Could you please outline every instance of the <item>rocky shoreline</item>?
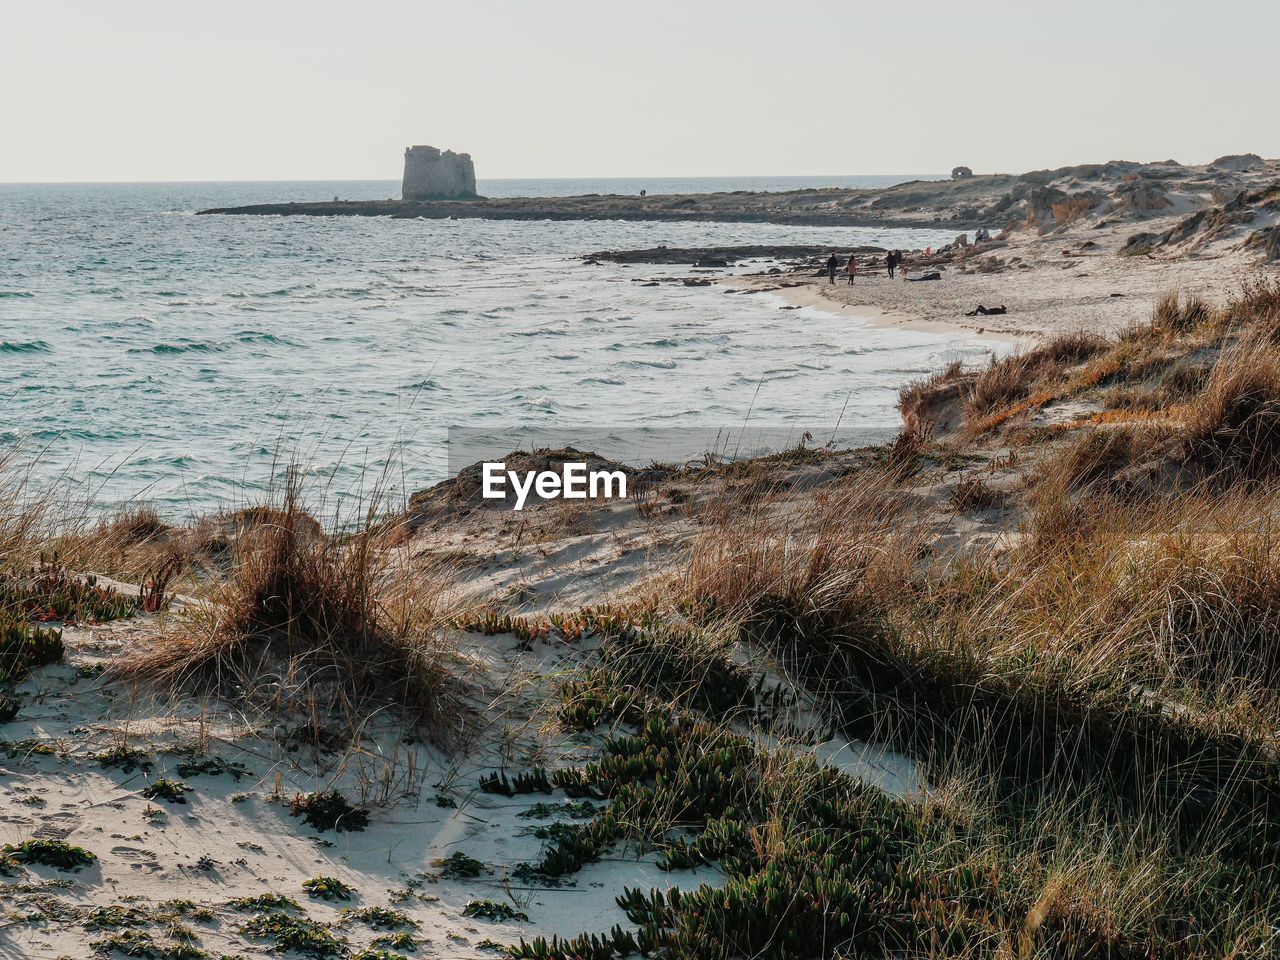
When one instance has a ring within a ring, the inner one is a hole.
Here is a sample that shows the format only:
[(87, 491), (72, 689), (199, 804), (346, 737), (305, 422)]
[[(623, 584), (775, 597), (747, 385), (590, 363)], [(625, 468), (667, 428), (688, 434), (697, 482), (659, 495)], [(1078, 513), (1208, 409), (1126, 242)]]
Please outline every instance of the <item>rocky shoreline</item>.
[[(684, 264), (706, 268), (726, 267), (745, 260), (797, 260), (829, 255), (831, 246), (815, 245), (736, 245), (687, 248), (661, 246), (644, 249), (599, 251), (585, 255), (581, 258), (588, 263), (649, 264), (677, 265)], [(886, 248), (874, 246), (861, 246), (848, 251), (859, 254), (883, 254)]]
[[(1076, 230), (1085, 225), (1099, 229), (1122, 226), (1129, 230), (1127, 255), (1177, 245), (1213, 243), (1230, 236), (1272, 261), (1280, 256), (1280, 228), (1275, 217), (1280, 185), (1280, 163), (1251, 155), (1222, 157), (1204, 166), (1189, 166), (1170, 161), (1143, 163), (1116, 161), (1029, 172), (1021, 175), (962, 175), (950, 180), (917, 180), (877, 189), (825, 188), (775, 192), (732, 192), (680, 195), (594, 195), (552, 197), (294, 202), (202, 209), (201, 214), (288, 216), (376, 216), (425, 219), (602, 220), (766, 223), (805, 226), (944, 228), (963, 232), (983, 227), (994, 233), (1018, 228), (1044, 236)], [(1151, 222), (1176, 218), (1160, 233)]]
[[(800, 226), (894, 227), (927, 228), (944, 224), (961, 229), (974, 228), (979, 222), (949, 216), (887, 216), (869, 211), (804, 205), (789, 206), (777, 202), (790, 194), (710, 194), (706, 195), (676, 195), (650, 198), (607, 196), (411, 201), (396, 200), (299, 202), (252, 205), (201, 210), (198, 214), (335, 217), (388, 217), (398, 219), (476, 219), (569, 221), (602, 219), (659, 222), (716, 222), (769, 223)], [(858, 194), (866, 191), (823, 191), (823, 193)], [(733, 197), (734, 203), (724, 203), (723, 197)]]

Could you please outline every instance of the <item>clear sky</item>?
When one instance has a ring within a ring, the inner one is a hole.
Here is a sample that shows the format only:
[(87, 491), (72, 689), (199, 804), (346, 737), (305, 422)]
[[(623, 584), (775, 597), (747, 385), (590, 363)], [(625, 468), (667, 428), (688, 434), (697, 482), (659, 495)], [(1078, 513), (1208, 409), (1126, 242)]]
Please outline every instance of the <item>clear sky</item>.
[(961, 163), (985, 173), (1117, 159), (1203, 162), (1233, 151), (1280, 156), (1275, 47), (1280, 31), (1280, 4), (1272, 0), (1133, 2), (1006, 0), (787, 2), (756, 0), (651, 0), (627, 4), (602, 0), (221, 0), (0, 0), (0, 181), (279, 179), (399, 179), (404, 145), (422, 143), (471, 152), (483, 177), (789, 175), (944, 172)]

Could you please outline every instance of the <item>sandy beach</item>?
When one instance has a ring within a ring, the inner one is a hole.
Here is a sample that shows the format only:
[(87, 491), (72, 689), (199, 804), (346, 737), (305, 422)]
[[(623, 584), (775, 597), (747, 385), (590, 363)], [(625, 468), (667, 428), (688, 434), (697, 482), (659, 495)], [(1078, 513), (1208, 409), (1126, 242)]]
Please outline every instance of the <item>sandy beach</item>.
[[(901, 273), (891, 281), (884, 271), (882, 257), (860, 256), (862, 267), (853, 285), (847, 283), (843, 262), (834, 284), (808, 270), (783, 275), (760, 274), (723, 280), (731, 288), (774, 293), (791, 304), (850, 311), (860, 319), (890, 326), (962, 329), (1007, 336), (1042, 337), (1077, 329), (1112, 334), (1149, 319), (1153, 299), (1169, 290), (1193, 291), (1219, 303), (1238, 290), (1244, 281), (1267, 271), (1254, 252), (1219, 244), (1192, 254), (1183, 251), (1126, 257), (1119, 254), (1133, 228), (1127, 225), (1098, 228), (1089, 226), (1043, 236), (1033, 231), (1009, 231), (997, 243), (972, 245), (963, 255), (925, 256), (922, 251), (908, 257), (908, 276), (939, 270), (941, 281), (906, 282)], [(980, 304), (989, 307), (1007, 306), (1008, 313), (998, 316), (965, 316)], [(1167, 217), (1145, 222), (1152, 231), (1172, 230), (1179, 218)]]

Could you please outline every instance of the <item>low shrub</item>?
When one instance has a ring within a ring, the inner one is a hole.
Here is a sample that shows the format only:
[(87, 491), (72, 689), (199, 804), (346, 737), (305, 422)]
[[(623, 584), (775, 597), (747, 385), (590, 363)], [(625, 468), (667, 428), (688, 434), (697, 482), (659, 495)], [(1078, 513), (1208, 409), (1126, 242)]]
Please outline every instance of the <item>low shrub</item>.
[(157, 941), (150, 933), (135, 929), (127, 929), (93, 942), (91, 946), (95, 953), (106, 956), (120, 955), (147, 960), (205, 960), (208, 956), (206, 951), (193, 943), (177, 938), (170, 942)]
[(141, 792), (144, 797), (152, 800), (159, 799), (169, 803), (186, 804), (185, 794), (192, 791), (191, 787), (180, 781), (164, 778), (156, 780)]
[(530, 919), (527, 914), (514, 908), (509, 903), (485, 899), (474, 899), (467, 902), (463, 911), (463, 916), (485, 919), (498, 922), (522, 921), (526, 922)]
[(405, 928), (416, 929), (419, 925), (404, 912), (386, 907), (376, 906), (369, 906), (355, 909), (344, 909), (343, 914), (343, 920), (357, 921), (376, 929), (390, 929)]
[(356, 891), (351, 886), (336, 878), (319, 875), (303, 882), (302, 887), (310, 897), (331, 901), (344, 901), (353, 899)]
[(148, 771), (152, 768), (153, 762), (149, 754), (144, 751), (129, 747), (124, 743), (96, 755), (96, 759), (99, 765), (104, 768), (117, 768), (126, 773), (130, 773), (136, 769)]
[(291, 803), (291, 816), (302, 816), (305, 822), (322, 832), (327, 830), (344, 831), (362, 831), (368, 826), (369, 818), (367, 811), (352, 806), (339, 790), (330, 790), (295, 795)]
[(97, 860), (96, 855), (82, 847), (71, 845), (64, 841), (33, 838), (17, 845), (7, 844), (0, 851), (18, 863), (29, 865), (41, 865), (50, 866), (62, 871), (76, 871), (83, 867), (93, 865)]
[(289, 897), (279, 894), (270, 893), (253, 896), (237, 898), (227, 902), (231, 909), (243, 912), (259, 912), (300, 911), (301, 907), (296, 901)]
[(484, 871), (484, 863), (460, 851), (456, 851), (443, 861), (441, 874), (452, 879), (473, 879), (479, 877)]
[(519, 774), (509, 779), (504, 771), (497, 771), (481, 777), (478, 784), (481, 791), (508, 797), (531, 793), (550, 793), (553, 789), (545, 770), (537, 768)]
[(322, 925), (314, 921), (281, 913), (258, 913), (240, 928), (241, 934), (249, 937), (272, 941), (272, 952), (294, 952), (320, 960), (341, 957), (347, 953), (346, 941), (332, 933)]

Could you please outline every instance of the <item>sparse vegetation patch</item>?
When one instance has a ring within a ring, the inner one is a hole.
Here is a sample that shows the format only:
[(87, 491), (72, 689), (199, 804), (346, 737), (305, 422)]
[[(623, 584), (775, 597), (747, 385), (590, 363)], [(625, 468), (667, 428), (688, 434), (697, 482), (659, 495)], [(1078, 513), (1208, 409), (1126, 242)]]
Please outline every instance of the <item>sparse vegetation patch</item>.
[(291, 804), (291, 816), (301, 816), (305, 822), (322, 832), (327, 830), (346, 831), (362, 831), (368, 826), (369, 818), (367, 811), (352, 806), (339, 791), (332, 789), (293, 797)]
[(257, 914), (240, 928), (241, 933), (251, 938), (270, 941), (272, 952), (293, 952), (320, 960), (341, 957), (347, 953), (346, 941), (315, 921), (278, 912)]
[(527, 922), (529, 918), (527, 914), (514, 908), (511, 904), (505, 902), (486, 899), (475, 899), (467, 902), (463, 912), (464, 916), (502, 922), (519, 921)]
[(186, 793), (194, 789), (183, 782), (165, 778), (161, 778), (152, 783), (142, 791), (143, 796), (149, 799), (160, 800), (170, 803), (186, 804)]
[(320, 875), (303, 882), (302, 886), (310, 897), (333, 901), (343, 901), (352, 899), (355, 895), (355, 891), (351, 886), (336, 878)]
[(62, 840), (30, 839), (17, 845), (7, 844), (0, 851), (16, 862), (21, 864), (50, 866), (62, 871), (76, 871), (83, 867), (92, 865), (97, 859), (96, 855), (81, 847), (72, 845)]

